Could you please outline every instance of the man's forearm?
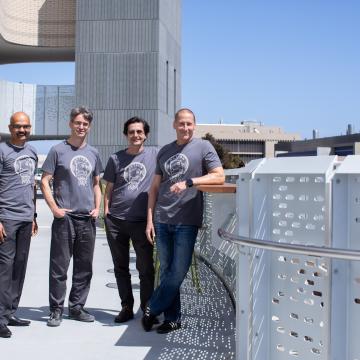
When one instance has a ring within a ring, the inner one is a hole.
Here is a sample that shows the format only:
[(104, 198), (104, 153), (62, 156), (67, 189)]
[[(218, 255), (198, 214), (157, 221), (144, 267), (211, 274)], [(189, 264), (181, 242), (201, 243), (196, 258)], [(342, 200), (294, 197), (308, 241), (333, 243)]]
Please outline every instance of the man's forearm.
[(101, 199), (101, 190), (99, 184), (98, 184), (94, 186), (94, 197), (95, 207), (96, 209), (100, 209)]
[(148, 201), (147, 214), (147, 220), (148, 222), (152, 222), (153, 220), (153, 213), (155, 205), (155, 198), (153, 194), (152, 196), (150, 192), (149, 195)]
[(45, 200), (47, 204), (51, 210), (52, 211), (57, 208), (57, 205), (53, 197), (49, 183), (46, 181), (42, 181), (41, 184), (41, 190), (43, 194)]
[(222, 185), (225, 181), (225, 177), (223, 173), (209, 173), (205, 175), (200, 177), (194, 178), (192, 178), (193, 184), (196, 185)]

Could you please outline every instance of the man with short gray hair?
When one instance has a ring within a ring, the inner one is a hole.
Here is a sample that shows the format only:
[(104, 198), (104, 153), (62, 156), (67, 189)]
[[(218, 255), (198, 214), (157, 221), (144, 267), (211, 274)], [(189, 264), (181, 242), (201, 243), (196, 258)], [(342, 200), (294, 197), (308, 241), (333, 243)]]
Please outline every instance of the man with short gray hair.
[(197, 190), (196, 185), (215, 185), (224, 183), (224, 172), (219, 158), (214, 148), (208, 141), (194, 138), (193, 136), (196, 124), (194, 113), (189, 109), (184, 108), (179, 110), (175, 115), (173, 126), (176, 132), (176, 140), (162, 147), (158, 154), (154, 178), (149, 193), (146, 234), (150, 243), (154, 242), (156, 233), (156, 242), (159, 253), (160, 265), (160, 285), (154, 292), (147, 305), (142, 321), (145, 332), (151, 330), (157, 315), (164, 314), (164, 323), (157, 328), (157, 332), (163, 334), (179, 329), (181, 325), (180, 287), (189, 269), (198, 230), (202, 225), (203, 211), (203, 202), (201, 192)]
[[(93, 322), (95, 317), (83, 309), (89, 292), (92, 275), (92, 266), (95, 238), (95, 221), (99, 214), (101, 198), (100, 181), (99, 177), (102, 167), (98, 151), (93, 147), (86, 143), (86, 137), (90, 129), (93, 115), (85, 106), (72, 109), (69, 124), (72, 133), (66, 141), (52, 147), (42, 167), (44, 172), (41, 182), (41, 187), (46, 201), (54, 216), (52, 231), (50, 258), (49, 287), (50, 317), (46, 325), (53, 327), (59, 326), (61, 322), (66, 292), (66, 285), (67, 273), (71, 257), (73, 257), (73, 267), (72, 286), (69, 296), (69, 317), (75, 320), (86, 322)], [(50, 187), (51, 180), (53, 180), (53, 194)]]

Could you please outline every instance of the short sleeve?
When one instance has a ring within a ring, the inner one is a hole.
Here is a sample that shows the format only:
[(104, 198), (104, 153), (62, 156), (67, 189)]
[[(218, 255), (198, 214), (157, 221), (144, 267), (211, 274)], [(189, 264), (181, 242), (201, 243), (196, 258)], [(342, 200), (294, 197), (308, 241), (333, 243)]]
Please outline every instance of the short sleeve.
[(43, 164), (42, 169), (43, 171), (52, 175), (54, 175), (56, 167), (57, 159), (57, 153), (54, 147), (52, 148), (51, 148)]
[(93, 171), (93, 176), (99, 176), (100, 174), (103, 170), (103, 168), (101, 160), (98, 151), (96, 154), (96, 160), (94, 172)]
[(203, 161), (205, 168), (208, 172), (215, 168), (220, 167), (222, 167), (222, 165), (218, 155), (217, 154), (215, 149), (212, 144), (208, 141), (207, 140), (203, 140)]
[(112, 156), (111, 156), (108, 161), (107, 163), (103, 177), (104, 180), (108, 182), (115, 183), (116, 179), (116, 169), (114, 160)]
[(34, 174), (36, 174), (38, 165), (38, 157), (37, 153), (35, 149), (32, 149), (34, 154), (35, 159), (35, 163)]
[(156, 160), (155, 175), (158, 175), (162, 176), (163, 174), (163, 173), (160, 166), (160, 161), (159, 161), (161, 153), (161, 149), (157, 154)]

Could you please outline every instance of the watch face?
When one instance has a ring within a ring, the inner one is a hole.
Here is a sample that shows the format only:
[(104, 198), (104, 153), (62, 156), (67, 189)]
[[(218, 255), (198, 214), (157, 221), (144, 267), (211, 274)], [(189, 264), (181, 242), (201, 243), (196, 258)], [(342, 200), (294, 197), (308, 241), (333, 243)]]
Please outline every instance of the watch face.
[(186, 182), (186, 186), (188, 187), (192, 187), (193, 186), (193, 182), (192, 179), (187, 179)]

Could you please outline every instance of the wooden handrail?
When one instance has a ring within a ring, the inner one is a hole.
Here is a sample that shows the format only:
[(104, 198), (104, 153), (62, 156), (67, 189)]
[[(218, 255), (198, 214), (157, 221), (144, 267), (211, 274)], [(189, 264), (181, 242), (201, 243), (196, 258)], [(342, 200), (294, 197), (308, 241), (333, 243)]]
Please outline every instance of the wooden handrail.
[(222, 185), (199, 185), (195, 187), (199, 190), (199, 191), (213, 193), (236, 193), (236, 185), (231, 183), (225, 183)]

